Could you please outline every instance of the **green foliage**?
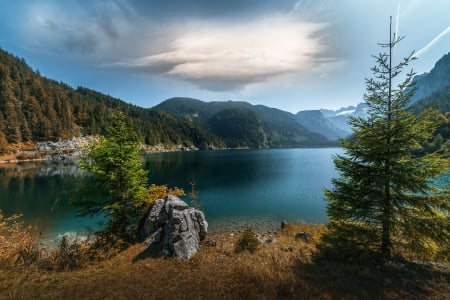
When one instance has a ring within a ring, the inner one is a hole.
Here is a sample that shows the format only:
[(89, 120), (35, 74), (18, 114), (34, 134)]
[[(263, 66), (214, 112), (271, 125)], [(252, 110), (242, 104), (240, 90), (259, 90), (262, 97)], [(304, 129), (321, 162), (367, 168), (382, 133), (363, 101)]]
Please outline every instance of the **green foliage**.
[(84, 196), (80, 199), (75, 200), (74, 204), (78, 207), (80, 215), (103, 215), (107, 221), (106, 231), (116, 235), (125, 240), (131, 240), (134, 235), (134, 230), (146, 204), (147, 190), (147, 172), (144, 170), (138, 149), (138, 142), (135, 132), (129, 127), (123, 114), (115, 115), (106, 136), (100, 138), (98, 142), (92, 144), (81, 161), (80, 166), (94, 175), (88, 185), (81, 191)]
[(377, 64), (372, 70), (375, 78), (366, 80), (367, 90), (365, 101), (368, 106), (368, 118), (352, 118), (353, 138), (341, 142), (346, 154), (335, 156), (334, 161), (340, 177), (332, 181), (333, 189), (324, 191), (328, 203), (329, 231), (323, 238), (322, 251), (340, 254), (343, 258), (362, 255), (371, 252), (388, 259), (394, 253), (418, 253), (426, 257), (431, 257), (437, 253), (442, 246), (450, 243), (449, 217), (450, 199), (448, 192), (434, 190), (430, 184), (429, 178), (435, 177), (447, 168), (439, 153), (432, 153), (422, 156), (414, 155), (432, 136), (439, 123), (436, 111), (426, 111), (418, 115), (414, 115), (406, 109), (413, 94), (412, 79), (414, 73), (410, 72), (406, 75), (406, 79), (394, 86), (400, 74), (413, 58), (412, 54), (397, 65), (392, 65), (392, 50), (401, 39), (396, 39), (395, 34), (388, 44), (382, 44), (390, 51), (375, 57)]
[(264, 136), (264, 131), (259, 120), (258, 119), (256, 113), (248, 109), (239, 109), (226, 109), (216, 114), (209, 120), (209, 124), (214, 133), (225, 140), (228, 145), (233, 148), (245, 147), (254, 148), (262, 148), (267, 147), (267, 141)]
[(191, 191), (188, 193), (188, 197), (191, 199), (190, 202), (191, 207), (192, 207), (198, 210), (203, 210), (203, 208), (201, 202), (199, 201), (198, 200), (199, 193), (197, 189), (195, 179), (193, 179), (190, 183), (191, 187)]
[(249, 251), (247, 252), (253, 253), (258, 249), (259, 243), (259, 242), (255, 234), (251, 228), (247, 227), (244, 230), (236, 243), (235, 250), (235, 252), (239, 253), (245, 251)]
[(427, 97), (421, 99), (417, 102), (412, 105), (412, 109), (415, 113), (419, 113), (430, 107), (435, 109), (441, 112), (441, 113), (445, 113), (450, 111), (450, 86), (442, 89), (438, 91)]

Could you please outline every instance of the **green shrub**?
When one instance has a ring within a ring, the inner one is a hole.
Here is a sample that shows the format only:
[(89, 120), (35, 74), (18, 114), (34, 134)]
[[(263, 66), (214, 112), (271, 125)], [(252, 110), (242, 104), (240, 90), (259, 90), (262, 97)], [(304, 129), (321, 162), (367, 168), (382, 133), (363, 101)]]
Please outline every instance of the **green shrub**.
[(246, 227), (238, 240), (236, 244), (235, 251), (235, 252), (239, 253), (245, 251), (249, 251), (247, 252), (253, 253), (258, 249), (259, 243), (258, 239), (256, 238), (255, 234), (251, 228), (247, 227)]

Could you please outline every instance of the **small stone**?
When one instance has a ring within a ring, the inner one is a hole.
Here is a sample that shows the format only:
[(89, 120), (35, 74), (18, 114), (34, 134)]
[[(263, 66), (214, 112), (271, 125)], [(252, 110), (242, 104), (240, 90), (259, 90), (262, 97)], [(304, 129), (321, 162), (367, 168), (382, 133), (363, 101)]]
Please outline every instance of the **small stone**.
[(312, 235), (310, 234), (312, 233), (304, 232), (299, 232), (295, 235), (295, 239), (297, 240), (301, 240), (300, 239), (305, 241), (309, 241)]
[(288, 224), (288, 222), (284, 220), (281, 222), (281, 229), (284, 229)]
[(206, 245), (212, 247), (216, 247), (217, 244), (215, 240), (211, 239), (210, 240), (206, 240), (205, 243)]
[(387, 287), (391, 286), (392, 284), (392, 280), (388, 278), (387, 277), (384, 281), (384, 286)]
[(267, 243), (271, 243), (275, 240), (271, 237), (270, 237), (266, 239), (265, 242), (265, 243), (269, 244)]

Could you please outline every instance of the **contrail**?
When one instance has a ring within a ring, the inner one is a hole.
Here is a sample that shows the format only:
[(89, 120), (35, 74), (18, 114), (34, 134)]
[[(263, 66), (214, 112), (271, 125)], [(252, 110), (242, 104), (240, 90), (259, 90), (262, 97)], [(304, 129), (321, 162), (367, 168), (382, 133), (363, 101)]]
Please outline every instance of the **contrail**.
[(397, 9), (396, 24), (395, 33), (396, 37), (399, 37), (399, 25), (400, 9), (400, 2), (399, 0)]
[[(397, 11), (396, 22), (395, 33), (394, 31), (395, 38), (398, 38), (399, 36), (399, 24), (400, 8), (400, 1), (398, 1)], [(395, 54), (396, 43), (394, 46), (394, 52)]]
[(438, 35), (429, 43), (424, 47), (417, 51), (415, 55), (414, 56), (418, 58), (419, 57), (423, 54), (425, 53), (431, 48), (441, 39), (447, 34), (450, 33), (450, 26), (449, 26)]

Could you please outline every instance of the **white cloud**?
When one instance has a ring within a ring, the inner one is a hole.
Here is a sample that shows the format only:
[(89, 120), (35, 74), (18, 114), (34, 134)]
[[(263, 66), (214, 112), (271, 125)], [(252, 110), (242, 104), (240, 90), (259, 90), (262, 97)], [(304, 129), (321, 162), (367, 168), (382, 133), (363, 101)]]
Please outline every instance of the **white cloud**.
[(152, 53), (144, 57), (116, 62), (108, 65), (109, 66), (138, 69), (151, 73), (162, 73), (191, 82), (202, 88), (216, 90), (235, 88), (240, 88), (246, 85), (263, 81), (280, 74), (310, 72), (321, 63), (328, 50), (322, 34), (328, 24), (298, 21), (281, 15), (262, 18), (252, 22), (233, 24), (229, 23), (223, 24), (212, 22), (195, 22), (177, 31), (171, 42), (166, 45), (165, 50), (158, 53)]
[(439, 34), (435, 37), (425, 46), (416, 52), (415, 57), (419, 57), (425, 53), (429, 50), (437, 43), (446, 35), (449, 33), (450, 33), (450, 27), (448, 27), (445, 29)]

